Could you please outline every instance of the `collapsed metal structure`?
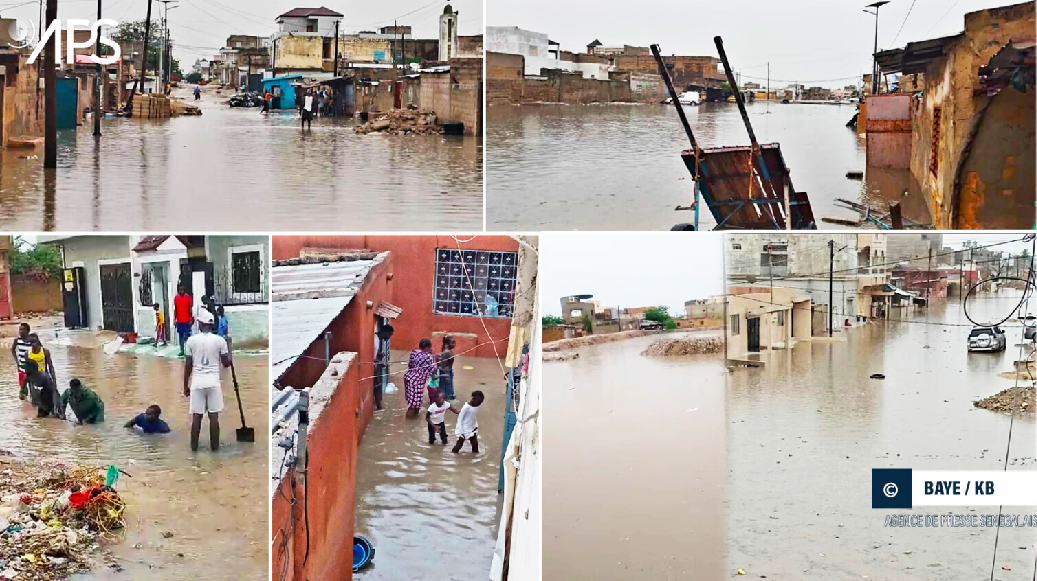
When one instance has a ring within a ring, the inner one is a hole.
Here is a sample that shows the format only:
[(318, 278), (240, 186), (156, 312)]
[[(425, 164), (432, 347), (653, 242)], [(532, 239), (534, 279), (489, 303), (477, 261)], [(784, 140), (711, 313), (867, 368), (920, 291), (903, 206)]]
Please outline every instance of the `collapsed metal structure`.
[(681, 155), (695, 182), (694, 229), (699, 230), (699, 201), (703, 199), (717, 222), (715, 229), (747, 229), (812, 230), (817, 228), (806, 192), (795, 191), (778, 143), (759, 145), (747, 113), (744, 100), (728, 61), (721, 37), (713, 38), (751, 142), (750, 146), (702, 148), (697, 143), (657, 44), (650, 46), (658, 67), (691, 145), (691, 149), (683, 151)]

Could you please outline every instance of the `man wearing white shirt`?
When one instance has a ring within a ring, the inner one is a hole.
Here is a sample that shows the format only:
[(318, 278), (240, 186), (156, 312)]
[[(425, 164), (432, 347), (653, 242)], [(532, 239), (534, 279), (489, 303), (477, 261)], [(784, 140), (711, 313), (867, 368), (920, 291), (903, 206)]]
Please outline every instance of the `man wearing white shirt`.
[(190, 442), (192, 451), (197, 451), (200, 431), (203, 415), (207, 413), (210, 421), (210, 445), (213, 452), (219, 449), (219, 423), (218, 414), (223, 408), (223, 401), (221, 385), (221, 366), (228, 367), (232, 364), (227, 342), (221, 337), (213, 333), (214, 318), (211, 312), (201, 308), (196, 318), (200, 333), (189, 338), (185, 345), (185, 365), (183, 389), (185, 396), (189, 398), (192, 421)]

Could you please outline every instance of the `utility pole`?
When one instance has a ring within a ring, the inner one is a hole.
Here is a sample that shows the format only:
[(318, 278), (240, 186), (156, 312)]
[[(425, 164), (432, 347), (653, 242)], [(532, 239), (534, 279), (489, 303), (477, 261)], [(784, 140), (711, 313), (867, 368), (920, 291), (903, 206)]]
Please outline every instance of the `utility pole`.
[[(103, 114), (102, 95), (102, 64), (96, 63), (96, 77), (95, 84), (96, 94), (94, 112), (94, 126), (93, 135), (96, 137), (102, 137), (100, 121)], [(95, 45), (95, 54), (100, 57), (101, 54), (100, 31), (98, 31), (98, 38)], [(97, 0), (97, 19), (102, 20), (102, 0)]]
[(142, 93), (144, 90), (144, 85), (146, 77), (146, 71), (148, 56), (148, 50), (152, 9), (152, 0), (148, 0), (145, 24), (145, 33), (143, 41), (142, 64), (139, 83), (135, 84), (128, 101), (128, 105), (131, 112), (134, 98), (138, 84), (139, 84)]
[(928, 253), (928, 263), (926, 275), (927, 279), (926, 298), (926, 307), (928, 307), (931, 289), (931, 269), (932, 251), (931, 242)]
[(333, 73), (334, 77), (339, 77), (339, 32), (340, 20), (335, 20), (335, 41), (334, 58)]
[(770, 99), (770, 66), (768, 61), (767, 66), (767, 89), (766, 100), (769, 101)]
[(873, 61), (872, 84), (872, 94), (876, 96), (879, 92), (878, 76), (879, 70), (876, 54), (878, 51), (878, 16), (879, 10), (883, 5), (888, 4), (890, 0), (880, 0), (867, 6), (869, 8), (874, 8), (874, 12), (865, 9), (864, 11), (875, 16), (875, 33), (874, 38)]
[(828, 325), (829, 337), (833, 337), (833, 305), (834, 283), (834, 239), (829, 241), (830, 257), (829, 288), (828, 313)]
[[(47, 41), (44, 52), (45, 111), (45, 145), (44, 168), (49, 169), (57, 167), (57, 125), (56, 102), (56, 67), (55, 63), (56, 47), (56, 35), (52, 35)], [(51, 24), (57, 17), (58, 0), (46, 0), (46, 25), (45, 29), (49, 29)]]
[(770, 280), (770, 303), (774, 305), (773, 296), (773, 264), (771, 250), (771, 245), (769, 242), (767, 245), (768, 264), (768, 268)]

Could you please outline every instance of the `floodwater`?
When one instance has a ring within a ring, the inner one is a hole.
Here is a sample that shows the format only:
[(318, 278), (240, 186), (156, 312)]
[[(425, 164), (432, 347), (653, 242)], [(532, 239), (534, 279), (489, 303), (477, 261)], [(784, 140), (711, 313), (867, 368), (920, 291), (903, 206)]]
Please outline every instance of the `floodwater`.
[[(479, 454), (473, 455), (467, 442), (459, 455), (452, 454), (456, 415), (447, 412), (448, 445), (429, 445), (424, 413), (409, 421), (405, 416), (406, 406), (403, 390), (403, 365), (394, 365), (392, 382), (399, 386), (399, 392), (383, 396), (383, 411), (376, 411), (359, 447), (356, 498), (356, 533), (369, 539), (376, 549), (374, 564), (353, 576), (360, 581), (397, 581), (403, 579), (421, 579), (431, 581), (471, 581), (488, 577), (497, 534), (502, 496), (497, 491), (502, 446), (506, 385), (496, 359), (458, 357), (455, 363), (455, 407), (459, 410), (474, 390), (481, 390), (486, 397), (478, 412), (479, 434)], [(409, 352), (393, 352), (393, 361), (406, 361)]]
[[(788, 579), (883, 579), (914, 580), (990, 578), (995, 538), (994, 528), (884, 528), (885, 515), (899, 512), (870, 509), (871, 468), (908, 468), (934, 470), (1000, 470), (1004, 468), (1011, 416), (974, 408), (972, 402), (1014, 386), (1014, 381), (996, 375), (1011, 370), (1020, 353), (1021, 326), (1007, 322), (1008, 348), (1002, 353), (966, 353), (966, 339), (971, 328), (956, 298), (934, 299), (928, 313), (920, 309), (902, 321), (877, 321), (838, 333), (846, 342), (804, 342), (790, 350), (763, 354), (764, 368), (738, 368), (728, 375), (727, 438), (729, 477), (727, 481), (728, 576), (743, 567), (749, 578)], [(1002, 528), (993, 578), (1007, 581), (1033, 579), (1037, 528)], [(1008, 470), (1037, 469), (1034, 419), (1032, 415), (1015, 417)], [(997, 321), (1012, 312), (1020, 297), (1004, 294), (982, 294), (968, 306), (971, 315), (982, 322)], [(918, 514), (998, 514), (998, 506), (914, 509)], [(1004, 507), (1005, 514), (1036, 514), (1036, 507)], [(884, 380), (869, 379), (874, 372), (886, 375)]]
[[(126, 527), (118, 541), (106, 544), (122, 570), (118, 572), (104, 565), (98, 556), (95, 570), (75, 577), (81, 581), (117, 581), (148, 578), (208, 579), (232, 581), (267, 578), (269, 567), (267, 552), (268, 506), (264, 501), (267, 465), (267, 412), (268, 356), (235, 356), (235, 364), (248, 425), (255, 428), (256, 443), (236, 443), (234, 429), (240, 426), (229, 371), (224, 372), (225, 413), (221, 415), (221, 450), (216, 454), (208, 450), (208, 419), (203, 424), (199, 453), (189, 451), (189, 418), (186, 399), (182, 395), (182, 361), (144, 355), (105, 354), (102, 349), (54, 345), (44, 336), (44, 344), (51, 350), (61, 391), (76, 376), (100, 395), (105, 405), (105, 423), (78, 427), (70, 421), (37, 418), (31, 404), (19, 400), (16, 369), (10, 356), (0, 357), (0, 432), (4, 448), (19, 457), (51, 457), (100, 465), (113, 464), (125, 471), (117, 487), (127, 504)], [(152, 403), (158, 403), (173, 433), (163, 436), (143, 436), (122, 426)]]
[(720, 579), (725, 563), (723, 489), (727, 474), (725, 450), (724, 369), (721, 355), (645, 358), (639, 353), (658, 337), (649, 336), (578, 349), (579, 359), (544, 364), (545, 404), (552, 418), (546, 423), (543, 484), (544, 512), (543, 581), (649, 579), (653, 580)]
[[(208, 232), (254, 230), (482, 230), (482, 148), (476, 137), (354, 135), (354, 121), (320, 117), (304, 132), (294, 111), (262, 115), (257, 108), (230, 108), (214, 91), (206, 90), (198, 103), (204, 115), (157, 120), (110, 118), (103, 120), (100, 148), (92, 134), (92, 120), (77, 129), (59, 131), (58, 169), (44, 172), (41, 158), (25, 159), (26, 151), (0, 150), (0, 228), (7, 230), (50, 231), (189, 229)], [(41, 146), (32, 155), (43, 156)]]
[[(694, 203), (694, 183), (679, 154), (690, 145), (672, 105), (569, 105), (492, 106), (487, 113), (487, 228), (495, 230), (668, 230), (677, 223), (694, 223), (694, 211), (674, 211)], [(865, 171), (865, 140), (844, 125), (856, 112), (855, 106), (815, 105), (756, 102), (747, 107), (759, 143), (779, 142), (795, 188), (808, 193), (819, 228), (841, 228), (821, 221), (823, 217), (859, 220), (857, 213), (835, 205), (836, 197), (885, 208), (889, 201), (901, 201), (904, 218), (930, 224), (926, 203), (912, 185), (908, 170), (867, 169), (867, 182), (846, 179), (846, 171)], [(697, 141), (703, 147), (749, 145), (749, 137), (734, 103), (709, 103), (685, 109)], [(715, 222), (704, 203), (700, 211), (700, 230), (715, 227)]]

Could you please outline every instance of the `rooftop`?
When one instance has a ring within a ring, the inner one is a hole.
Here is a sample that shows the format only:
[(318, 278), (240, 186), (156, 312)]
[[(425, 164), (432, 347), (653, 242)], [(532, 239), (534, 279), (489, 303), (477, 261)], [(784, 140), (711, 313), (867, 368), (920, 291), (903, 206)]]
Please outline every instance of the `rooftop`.
[(325, 17), (335, 17), (340, 18), (344, 15), (324, 7), (317, 8), (295, 8), (279, 16), (278, 18), (302, 18)]

